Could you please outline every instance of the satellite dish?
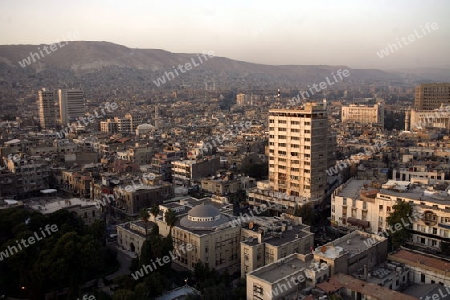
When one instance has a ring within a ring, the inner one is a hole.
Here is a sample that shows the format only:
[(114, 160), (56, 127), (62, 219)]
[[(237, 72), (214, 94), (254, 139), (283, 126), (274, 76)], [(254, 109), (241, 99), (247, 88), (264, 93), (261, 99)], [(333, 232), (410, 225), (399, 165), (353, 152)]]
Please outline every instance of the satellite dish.
[(254, 223), (252, 222), (250, 222), (249, 225), (249, 229), (252, 229), (254, 227)]

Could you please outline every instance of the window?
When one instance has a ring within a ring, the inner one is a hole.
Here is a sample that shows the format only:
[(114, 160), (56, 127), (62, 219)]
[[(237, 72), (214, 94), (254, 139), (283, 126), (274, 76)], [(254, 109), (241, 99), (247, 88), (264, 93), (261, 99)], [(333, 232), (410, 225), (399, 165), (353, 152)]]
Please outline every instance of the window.
[(288, 122), (285, 120), (278, 120), (278, 123), (281, 124), (285, 124)]
[(305, 122), (304, 125), (310, 125), (310, 122)]
[(294, 132), (297, 133), (301, 131), (298, 129), (291, 129), (291, 132)]
[(280, 135), (279, 134), (278, 139), (286, 139), (286, 136), (284, 135)]
[(269, 122), (270, 123), (274, 123), (274, 119), (270, 119)]
[(300, 125), (300, 122), (298, 121), (291, 121), (291, 125)]
[(271, 131), (274, 131), (274, 127), (269, 127), (270, 132)]
[(308, 138), (303, 139), (307, 142), (308, 142), (312, 139)]
[(379, 210), (383, 210), (383, 205), (379, 205)]
[(278, 154), (281, 155), (286, 155), (286, 151), (278, 151)]
[(285, 128), (278, 128), (278, 131), (287, 131), (287, 129)]
[(311, 133), (311, 131), (309, 130), (305, 130), (304, 133)]
[(286, 143), (279, 143), (278, 146), (281, 147), (286, 147)]

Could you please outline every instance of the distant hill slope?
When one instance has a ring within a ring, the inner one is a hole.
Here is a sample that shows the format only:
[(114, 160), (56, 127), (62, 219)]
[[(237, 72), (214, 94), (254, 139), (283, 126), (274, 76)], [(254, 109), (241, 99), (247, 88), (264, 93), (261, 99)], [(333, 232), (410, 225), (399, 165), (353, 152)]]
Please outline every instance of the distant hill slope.
[[(13, 68), (23, 68), (18, 64), (30, 56), (30, 52), (39, 53), (38, 46), (45, 55), (26, 67), (41, 70), (48, 68), (66, 69), (79, 72), (100, 70), (105, 67), (115, 67), (154, 71), (171, 71), (172, 67), (188, 62), (193, 58), (197, 58), (196, 54), (173, 53), (157, 49), (134, 49), (108, 42), (76, 41), (63, 46), (50, 54), (46, 54), (42, 49), (44, 45), (0, 45), (0, 63), (4, 63)], [(376, 81), (393, 80), (406, 80), (410, 81), (421, 80), (450, 80), (445, 75), (450, 73), (446, 69), (436, 73), (431, 70), (424, 70), (423, 75), (413, 70), (398, 70), (390, 72), (374, 69), (353, 69), (344, 66), (306, 65), (268, 65), (251, 63), (220, 57), (214, 57), (196, 68), (229, 75), (235, 73), (253, 75), (268, 75), (276, 77), (288, 77), (300, 80), (322, 80), (338, 69), (350, 69), (352, 80), (372, 80)]]

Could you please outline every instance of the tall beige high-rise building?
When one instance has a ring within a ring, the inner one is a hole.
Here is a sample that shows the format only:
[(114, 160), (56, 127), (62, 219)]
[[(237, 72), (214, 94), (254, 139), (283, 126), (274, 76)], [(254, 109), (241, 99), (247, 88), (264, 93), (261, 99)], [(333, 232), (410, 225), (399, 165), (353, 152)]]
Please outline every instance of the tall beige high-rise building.
[(60, 123), (64, 125), (70, 122), (76, 121), (80, 117), (84, 115), (85, 99), (83, 90), (79, 89), (59, 89), (58, 92), (59, 107), (60, 113)]
[(285, 193), (288, 195), (302, 197), (313, 200), (321, 200), (324, 196), (327, 185), (326, 174), (327, 161), (328, 153), (327, 149), (328, 137), (328, 125), (326, 109), (320, 105), (315, 105), (311, 103), (306, 103), (303, 109), (273, 109), (269, 111), (269, 177), (270, 185), (274, 191)]
[(415, 101), (414, 110), (432, 110), (440, 108), (442, 103), (445, 106), (450, 105), (450, 83), (430, 83), (428, 84), (423, 84), (416, 86), (415, 91)]
[(40, 125), (43, 129), (54, 128), (57, 124), (58, 113), (57, 115), (57, 102), (58, 100), (56, 91), (47, 91), (44, 89), (40, 90), (42, 91), (38, 91), (38, 105)]

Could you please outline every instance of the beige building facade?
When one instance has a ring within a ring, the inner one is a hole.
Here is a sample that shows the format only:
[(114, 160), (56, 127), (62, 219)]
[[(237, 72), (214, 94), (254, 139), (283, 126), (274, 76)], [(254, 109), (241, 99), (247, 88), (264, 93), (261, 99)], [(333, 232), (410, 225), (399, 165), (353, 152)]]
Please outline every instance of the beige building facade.
[(415, 98), (414, 109), (419, 110), (432, 110), (437, 109), (443, 105), (445, 106), (450, 105), (450, 83), (428, 83), (416, 86), (415, 91)]
[(365, 124), (376, 124), (384, 127), (384, 107), (380, 102), (372, 106), (366, 105), (357, 105), (353, 104), (346, 106), (342, 106), (341, 112), (342, 122), (346, 122), (350, 121), (357, 122)]

